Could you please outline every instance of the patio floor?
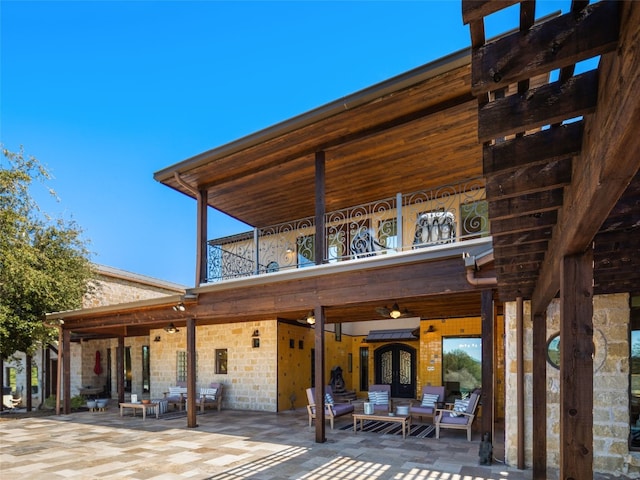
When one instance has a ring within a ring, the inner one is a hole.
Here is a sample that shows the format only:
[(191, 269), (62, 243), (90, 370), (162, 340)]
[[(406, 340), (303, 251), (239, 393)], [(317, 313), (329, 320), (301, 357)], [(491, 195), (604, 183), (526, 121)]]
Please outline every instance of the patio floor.
[(186, 417), (168, 419), (127, 415), (120, 417), (116, 404), (114, 400), (106, 412), (79, 412), (68, 415), (11, 419), (11, 412), (0, 416), (0, 472), (3, 478), (36, 479), (102, 479), (106, 478), (151, 479), (178, 479), (182, 478), (228, 480), (255, 479), (305, 479), (484, 480), (528, 480), (532, 478), (531, 470), (521, 471), (496, 462), (491, 466), (478, 466), (479, 433), (475, 433), (473, 441), (467, 443), (465, 433), (457, 431), (443, 432), (440, 439), (407, 437), (350, 431), (338, 429), (352, 421), (346, 416), (336, 420), (336, 430), (326, 429), (327, 442), (321, 444), (315, 443), (315, 429), (308, 426), (306, 410), (301, 409), (279, 413), (267, 413), (227, 410), (211, 411), (197, 417), (198, 428), (186, 428)]

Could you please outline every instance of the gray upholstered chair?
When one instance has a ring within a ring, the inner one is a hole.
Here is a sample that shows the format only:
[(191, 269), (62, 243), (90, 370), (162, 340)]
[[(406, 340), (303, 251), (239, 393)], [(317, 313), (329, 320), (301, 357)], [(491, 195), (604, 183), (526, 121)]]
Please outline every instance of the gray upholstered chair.
[(167, 392), (163, 392), (164, 398), (162, 399), (167, 400), (167, 405), (173, 405), (179, 409), (177, 410), (182, 410), (185, 405), (185, 401), (187, 392), (186, 384), (183, 384), (183, 382), (179, 382), (177, 386), (168, 387), (170, 388)]
[(218, 412), (221, 410), (223, 394), (223, 384), (214, 382), (209, 387), (201, 388), (200, 393), (195, 402), (197, 407), (199, 407), (201, 411), (208, 407), (217, 408)]
[(374, 384), (369, 386), (368, 392), (369, 403), (373, 403), (373, 407), (374, 413), (381, 412), (388, 413), (393, 411), (391, 395), (391, 386), (387, 384)]
[(449, 429), (458, 429), (467, 431), (467, 439), (471, 442), (472, 428), (472, 424), (475, 418), (480, 396), (480, 392), (475, 392), (470, 395), (467, 405), (464, 405), (465, 400), (456, 400), (453, 409), (436, 409), (436, 414), (434, 418), (434, 422), (436, 429), (436, 438), (439, 438), (440, 429), (444, 428)]
[(418, 416), (422, 421), (422, 417), (429, 417), (433, 418), (437, 408), (443, 406), (445, 398), (445, 386), (423, 386), (421, 397), (417, 400), (411, 400), (409, 407), (409, 414), (413, 416)]
[[(341, 403), (329, 402), (329, 400), (333, 400), (333, 393), (330, 385), (325, 386), (325, 418), (330, 420), (331, 429), (334, 429), (334, 419), (341, 416), (354, 412), (354, 405), (350, 403)], [(312, 425), (312, 420), (316, 418), (315, 388), (306, 388), (308, 402), (307, 408), (308, 412), (309, 427)]]

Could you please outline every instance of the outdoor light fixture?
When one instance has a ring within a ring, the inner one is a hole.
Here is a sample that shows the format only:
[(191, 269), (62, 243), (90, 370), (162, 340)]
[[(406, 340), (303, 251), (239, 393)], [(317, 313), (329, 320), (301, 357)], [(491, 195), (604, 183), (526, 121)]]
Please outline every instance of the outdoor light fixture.
[(169, 325), (164, 328), (164, 329), (167, 333), (171, 334), (179, 332), (179, 331), (172, 322)]
[(316, 320), (315, 321), (315, 316), (313, 310), (310, 310), (307, 316), (306, 321), (309, 325), (314, 325)]
[(392, 318), (396, 319), (400, 317), (402, 314), (397, 303), (394, 303), (391, 310), (389, 314), (391, 317)]
[(186, 309), (185, 304), (181, 302), (176, 305), (173, 306), (173, 310), (177, 312), (184, 312)]
[(161, 341), (161, 337), (158, 335), (159, 336), (155, 336), (154, 341), (155, 342), (159, 342)]
[(433, 325), (429, 325), (428, 329), (424, 332), (427, 333), (432, 333), (436, 331), (435, 327)]

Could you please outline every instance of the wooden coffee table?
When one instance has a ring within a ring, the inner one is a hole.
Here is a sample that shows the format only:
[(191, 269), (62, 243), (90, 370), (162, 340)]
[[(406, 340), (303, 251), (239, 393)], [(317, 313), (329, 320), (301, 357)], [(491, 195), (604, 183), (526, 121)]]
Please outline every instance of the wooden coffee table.
[[(120, 403), (120, 415), (122, 418), (123, 414), (124, 408), (132, 408), (134, 418), (136, 415), (136, 409), (142, 409), (142, 414), (143, 420), (147, 419), (146, 418), (146, 413), (148, 408), (154, 407), (158, 407), (158, 403), (149, 403), (145, 404), (141, 403)], [(155, 412), (156, 414), (156, 418), (159, 418), (159, 408), (156, 408)]]
[(360, 427), (362, 431), (364, 420), (384, 421), (385, 422), (400, 423), (402, 426), (402, 431), (403, 439), (406, 439), (407, 425), (409, 432), (411, 427), (411, 416), (395, 415), (392, 416), (387, 414), (382, 415), (380, 414), (367, 414), (353, 413), (354, 427), (354, 433), (357, 432), (357, 421), (360, 420)]

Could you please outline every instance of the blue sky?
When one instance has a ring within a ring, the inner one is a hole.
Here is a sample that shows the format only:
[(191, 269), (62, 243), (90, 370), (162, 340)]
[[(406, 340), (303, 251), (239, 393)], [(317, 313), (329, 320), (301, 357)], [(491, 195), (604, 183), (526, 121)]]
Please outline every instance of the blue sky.
[[(461, 18), (461, 1), (285, 1), (281, 2), (161, 1), (0, 1), (0, 6), (0, 142), (11, 151), (23, 149), (46, 165), (55, 178), (48, 185), (55, 189), (61, 201), (52, 203), (38, 185), (32, 193), (46, 213), (74, 220), (84, 229), (94, 262), (190, 286), (194, 285), (196, 202), (154, 181), (153, 172), (392, 77), (470, 45), (469, 33)], [(209, 239), (247, 230), (245, 226), (211, 211)], [(492, 17), (486, 32), (489, 37), (517, 26), (518, 8), (512, 7)], [(537, 17), (569, 8), (570, 0), (538, 1)]]

